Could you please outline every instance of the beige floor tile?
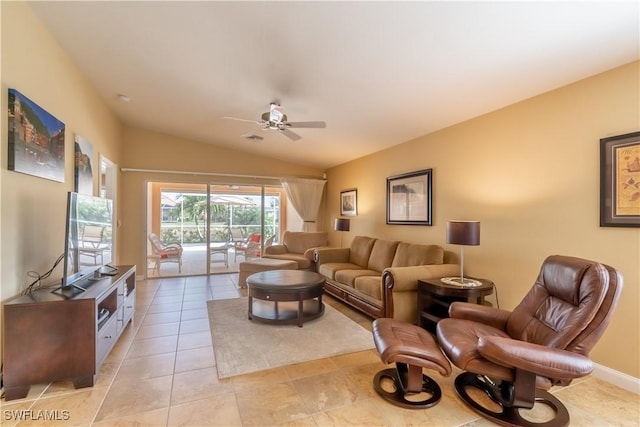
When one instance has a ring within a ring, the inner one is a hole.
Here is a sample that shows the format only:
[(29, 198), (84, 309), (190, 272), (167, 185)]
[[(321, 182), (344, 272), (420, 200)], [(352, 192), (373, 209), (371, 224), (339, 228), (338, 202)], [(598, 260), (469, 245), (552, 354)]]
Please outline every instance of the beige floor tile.
[(181, 317), (182, 311), (170, 311), (172, 312), (158, 313), (150, 313), (145, 316), (142, 326), (156, 324), (164, 323), (179, 322)]
[(157, 427), (166, 425), (168, 417), (169, 407), (138, 413), (132, 415), (120, 417), (111, 418), (93, 423), (92, 426), (99, 427)]
[(182, 302), (175, 302), (173, 303), (155, 304), (151, 304), (148, 309), (146, 313), (164, 313), (174, 311), (182, 311)]
[(215, 358), (212, 345), (207, 347), (203, 347), (180, 351), (179, 350), (176, 354), (175, 373), (184, 372), (199, 369), (207, 368), (215, 366)]
[(312, 415), (318, 426), (369, 426), (373, 427), (378, 426), (391, 426), (384, 417), (379, 409), (374, 405), (365, 400)]
[(178, 334), (180, 326), (180, 322), (174, 322), (170, 323), (163, 323), (147, 325), (142, 325), (135, 336), (134, 340), (138, 340), (165, 336), (176, 335)]
[(223, 394), (229, 394), (233, 395), (234, 391), (233, 384), (231, 379), (225, 379), (219, 380), (217, 376), (217, 372), (215, 368), (205, 368), (207, 369), (194, 370), (175, 374), (172, 390), (171, 401), (171, 405), (176, 405), (202, 399), (206, 399)]
[(196, 401), (180, 405), (171, 406), (170, 410), (168, 426), (226, 426), (230, 427), (235, 426), (242, 426), (241, 419), (235, 397), (231, 394), (226, 395), (221, 395), (211, 398)]
[(311, 377), (307, 377), (292, 381), (293, 385), (300, 395), (309, 414), (321, 411), (325, 411), (354, 403), (358, 399), (363, 397), (362, 392), (357, 385), (344, 375), (343, 371), (335, 371), (328, 373)]
[(17, 399), (12, 401), (6, 402), (3, 399), (0, 403), (1, 420), (0, 424), (4, 427), (12, 427), (17, 425), (22, 420), (30, 414), (29, 410), (35, 402), (35, 400)]
[(163, 337), (153, 338), (142, 340), (134, 340), (126, 356), (127, 359), (132, 358), (154, 355), (171, 352), (175, 352), (177, 348), (177, 344), (178, 336), (176, 335)]
[(267, 393), (272, 385), (282, 383), (289, 382), (289, 378), (286, 371), (283, 367), (279, 367), (271, 369), (232, 377), (231, 378), (236, 393), (246, 393), (258, 390), (262, 390), (262, 392)]
[(277, 425), (293, 421), (302, 418), (308, 417), (311, 413), (307, 411), (306, 406), (295, 388), (289, 383), (277, 383), (267, 386), (244, 390), (236, 393), (236, 397), (242, 420), (242, 426), (268, 426)]
[(164, 377), (154, 378), (142, 380), (134, 383), (128, 382), (112, 386), (109, 391), (96, 417), (96, 421), (100, 421), (116, 417), (128, 416), (169, 406), (173, 376), (166, 376)]
[(127, 382), (136, 382), (140, 380), (145, 379), (172, 375), (174, 371), (175, 359), (175, 352), (170, 352), (157, 355), (146, 356), (128, 359), (125, 359), (122, 363), (114, 381), (114, 387)]
[(206, 309), (206, 301), (187, 301), (183, 302), (183, 310), (204, 309)]
[[(362, 364), (366, 364), (378, 362), (380, 365), (381, 369), (387, 365), (382, 363), (378, 352), (374, 349), (371, 350), (368, 350), (359, 352), (335, 356), (331, 358), (333, 362), (336, 366), (341, 368), (343, 367), (354, 366)], [(373, 337), (372, 340), (373, 343)]]
[(204, 319), (208, 319), (208, 314), (207, 309), (203, 308), (201, 309), (187, 310), (183, 310), (182, 313), (181, 320), (185, 320)]
[(202, 318), (189, 320), (182, 320), (180, 323), (180, 333), (189, 333), (196, 332), (209, 331), (209, 320), (207, 316), (206, 318)]
[(202, 331), (204, 332), (184, 333), (180, 334), (178, 338), (178, 351), (182, 350), (195, 349), (195, 348), (212, 346), (212, 340), (210, 331)]
[(21, 422), (17, 426), (27, 425), (32, 426), (53, 426), (57, 425), (72, 426), (85, 426), (90, 424), (94, 417), (104, 397), (107, 392), (107, 388), (92, 388), (40, 399), (31, 407), (31, 413), (37, 417), (36, 420)]
[(331, 358), (325, 358), (312, 361), (295, 364), (283, 367), (291, 380), (294, 380), (306, 377), (313, 376), (335, 371), (337, 367)]

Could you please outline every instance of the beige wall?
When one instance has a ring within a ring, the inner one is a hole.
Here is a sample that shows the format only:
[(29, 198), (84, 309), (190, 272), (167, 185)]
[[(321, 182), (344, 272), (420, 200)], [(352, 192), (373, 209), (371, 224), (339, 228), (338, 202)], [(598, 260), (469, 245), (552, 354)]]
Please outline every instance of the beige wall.
[[(328, 173), (326, 208), (320, 228), (331, 230), (333, 218), (338, 214), (339, 190), (358, 187), (358, 216), (352, 220), (350, 232), (344, 234), (345, 245), (358, 233), (415, 242), (435, 242), (457, 252), (457, 248), (443, 244), (446, 219), (479, 219), (482, 223), (482, 246), (466, 248), (467, 272), (496, 281), (502, 308), (512, 308), (529, 288), (545, 255), (559, 253), (596, 259), (620, 268), (626, 280), (622, 301), (611, 326), (592, 354), (598, 363), (639, 378), (639, 288), (640, 230), (598, 227), (599, 195), (599, 138), (640, 130), (638, 63), (634, 63), (387, 150), (331, 169)], [(23, 2), (0, 2), (2, 37), (0, 148), (0, 299), (15, 295), (31, 281), (25, 274), (29, 269), (44, 273), (63, 250), (65, 194), (72, 189), (73, 135), (79, 133), (94, 144), (94, 164), (101, 152), (121, 167), (275, 176), (320, 176), (323, 171), (235, 152), (159, 134), (122, 127), (67, 56)], [(20, 91), (66, 123), (66, 172), (64, 184), (7, 171), (7, 89), (11, 87)], [(144, 265), (145, 219), (144, 191), (146, 181), (211, 182), (213, 177), (128, 172), (119, 174), (119, 262)], [(385, 225), (385, 177), (424, 168), (434, 169), (434, 225), (430, 227), (390, 226)], [(331, 232), (332, 243), (339, 244), (340, 235)], [(62, 272), (59, 266), (52, 277), (59, 278)]]
[[(169, 171), (197, 171), (199, 175), (174, 174), (158, 172), (125, 172), (121, 174), (120, 184), (121, 224), (119, 229), (121, 261), (136, 264), (140, 273), (144, 271), (146, 240), (146, 194), (147, 182), (153, 181), (160, 182), (258, 184), (279, 184), (278, 177), (306, 176), (311, 177), (320, 177), (323, 172), (319, 169), (301, 166), (277, 160), (271, 159), (191, 141), (140, 129), (125, 128), (123, 134), (123, 143), (126, 148), (123, 162), (120, 166), (124, 168)], [(223, 174), (239, 175), (254, 175), (266, 177), (274, 177), (273, 179), (228, 177)], [(212, 174), (222, 174), (218, 176)]]
[[(503, 109), (328, 170), (327, 213), (328, 222), (339, 214), (339, 190), (358, 187), (358, 216), (351, 220), (351, 231), (344, 235), (345, 246), (356, 234), (408, 241), (436, 243), (457, 252), (457, 247), (445, 243), (445, 226), (448, 219), (481, 220), (481, 246), (464, 248), (466, 273), (493, 280), (498, 287), (500, 307), (509, 309), (515, 306), (532, 284), (545, 257), (554, 253), (589, 258), (616, 266), (625, 276), (625, 286), (621, 301), (611, 325), (591, 355), (597, 363), (639, 378), (640, 343), (639, 296), (640, 276), (640, 230), (636, 228), (604, 228), (599, 226), (599, 138), (640, 130), (639, 63), (634, 63), (536, 97)], [(433, 227), (386, 225), (385, 197), (386, 177), (427, 168), (433, 168)], [(331, 232), (332, 244), (339, 244), (339, 233)]]
[[(93, 144), (94, 191), (97, 191), (98, 158), (100, 152), (118, 164), (121, 159), (121, 129), (120, 124), (75, 65), (34, 15), (29, 6), (22, 2), (2, 2), (1, 77), (1, 132), (2, 148), (0, 152), (2, 163), (0, 170), (1, 188), (0, 222), (2, 231), (0, 252), (1, 298), (5, 299), (15, 294), (33, 280), (25, 274), (30, 270), (45, 273), (64, 250), (64, 227), (66, 207), (66, 192), (74, 190), (74, 134), (82, 135)], [(46, 110), (65, 124), (65, 182), (61, 183), (7, 170), (7, 90), (14, 88)], [(62, 274), (61, 264), (50, 277), (58, 281)]]

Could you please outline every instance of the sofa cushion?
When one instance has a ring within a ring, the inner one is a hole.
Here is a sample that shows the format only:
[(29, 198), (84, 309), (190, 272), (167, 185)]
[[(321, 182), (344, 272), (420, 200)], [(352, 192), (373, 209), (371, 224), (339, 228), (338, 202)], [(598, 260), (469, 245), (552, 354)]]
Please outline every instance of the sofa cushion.
[(377, 239), (374, 243), (369, 259), (367, 269), (381, 272), (386, 268), (391, 266), (399, 242)]
[(330, 279), (335, 279), (335, 275), (336, 271), (345, 270), (355, 270), (361, 268), (355, 264), (347, 263), (333, 262), (331, 263), (327, 263), (321, 264), (318, 268), (318, 273)]
[(364, 276), (362, 277), (358, 277), (355, 279), (354, 288), (362, 293), (375, 299), (375, 300), (382, 301), (382, 280), (381, 276)]
[(283, 243), (289, 252), (303, 254), (307, 249), (316, 247), (327, 246), (328, 244), (328, 232), (297, 232), (285, 231), (283, 238)]
[(350, 247), (350, 262), (357, 265), (361, 268), (367, 268), (370, 255), (374, 244), (377, 239), (365, 236), (356, 236), (353, 240)]
[(355, 282), (356, 278), (363, 276), (371, 276), (380, 275), (380, 273), (376, 271), (358, 268), (359, 269), (347, 270), (339, 270), (335, 272), (335, 280), (343, 283), (353, 287)]
[(412, 244), (402, 242), (398, 244), (391, 267), (401, 267), (425, 265), (438, 264), (443, 264), (444, 260), (444, 250), (442, 247), (435, 245), (428, 245)]

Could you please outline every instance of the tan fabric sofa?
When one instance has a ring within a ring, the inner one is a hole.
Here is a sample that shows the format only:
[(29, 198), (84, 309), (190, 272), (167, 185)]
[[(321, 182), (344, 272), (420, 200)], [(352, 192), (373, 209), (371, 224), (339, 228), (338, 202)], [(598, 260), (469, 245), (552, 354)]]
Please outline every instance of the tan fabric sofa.
[(365, 236), (356, 236), (353, 240), (350, 248), (319, 248), (314, 251), (317, 272), (326, 277), (325, 291), (350, 305), (375, 318), (388, 317), (412, 323), (418, 322), (417, 307), (417, 280), (459, 275), (459, 264), (444, 263), (444, 249), (436, 245), (425, 245), (383, 240)]
[(297, 261), (299, 270), (310, 270), (315, 271), (315, 266), (313, 257), (314, 249), (318, 247), (324, 247), (328, 246), (328, 232), (297, 232), (285, 231), (281, 244), (269, 246), (264, 249), (263, 258)]

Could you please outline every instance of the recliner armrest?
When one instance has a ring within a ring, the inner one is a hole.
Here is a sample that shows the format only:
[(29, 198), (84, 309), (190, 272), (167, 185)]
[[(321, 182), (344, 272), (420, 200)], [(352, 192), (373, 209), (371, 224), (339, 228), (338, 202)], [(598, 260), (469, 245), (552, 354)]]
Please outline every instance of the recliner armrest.
[(453, 302), (449, 308), (449, 317), (451, 318), (467, 320), (483, 323), (501, 330), (505, 331), (508, 318), (511, 313), (509, 311), (487, 306), (464, 302)]
[(587, 375), (593, 370), (593, 362), (586, 356), (576, 353), (532, 343), (503, 337), (489, 336), (478, 338), (478, 350), (482, 356), (496, 364), (508, 367), (520, 369), (556, 380), (570, 380)]

